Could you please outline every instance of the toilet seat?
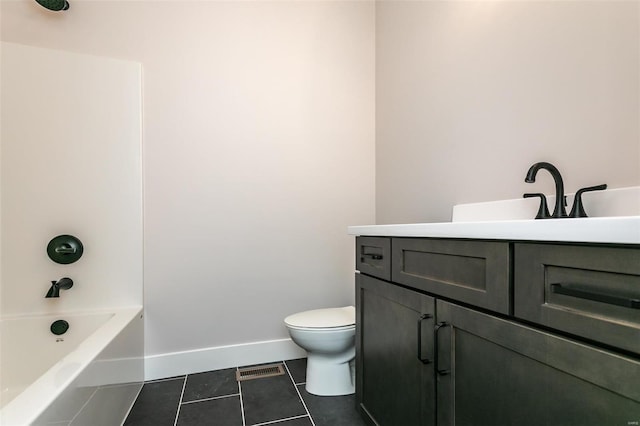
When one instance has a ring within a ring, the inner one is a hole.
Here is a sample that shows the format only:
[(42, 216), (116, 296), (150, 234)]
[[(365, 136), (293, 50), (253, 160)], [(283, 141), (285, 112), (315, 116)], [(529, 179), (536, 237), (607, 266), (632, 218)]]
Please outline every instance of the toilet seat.
[(329, 330), (339, 330), (353, 328), (355, 327), (355, 308), (351, 306), (339, 308), (332, 308), (312, 310), (293, 314), (285, 318), (284, 322), (288, 327), (298, 329)]

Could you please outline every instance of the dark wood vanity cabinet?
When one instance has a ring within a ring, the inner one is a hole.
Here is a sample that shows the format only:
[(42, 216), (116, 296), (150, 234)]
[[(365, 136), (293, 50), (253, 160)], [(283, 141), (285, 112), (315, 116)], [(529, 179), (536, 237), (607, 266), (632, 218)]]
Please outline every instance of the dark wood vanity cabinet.
[[(633, 301), (640, 296), (640, 249), (636, 247), (619, 247), (474, 241), (471, 247), (466, 241), (398, 238), (387, 238), (391, 252), (391, 280), (375, 278), (361, 271), (356, 276), (356, 397), (359, 410), (368, 424), (385, 426), (454, 425), (545, 425), (633, 425), (640, 421), (640, 313)], [(508, 300), (506, 315), (501, 304), (486, 304), (486, 291), (468, 286), (479, 294), (476, 304), (452, 297), (467, 277), (481, 277), (486, 259), (493, 257), (504, 271), (491, 271), (499, 282), (505, 275), (509, 278), (499, 286), (488, 284), (499, 300)], [(412, 265), (412, 271), (421, 271), (408, 281), (398, 275), (397, 270), (406, 270), (406, 250), (433, 255), (411, 254), (438, 265)], [(570, 289), (587, 290), (587, 300), (553, 291), (553, 284), (565, 284)], [(462, 248), (458, 258), (450, 262), (441, 256), (457, 256), (455, 248)], [(472, 273), (461, 271), (470, 257)], [(437, 284), (428, 288), (424, 286), (425, 278)], [(594, 293), (608, 295), (592, 301)], [(448, 282), (454, 290), (447, 291)]]

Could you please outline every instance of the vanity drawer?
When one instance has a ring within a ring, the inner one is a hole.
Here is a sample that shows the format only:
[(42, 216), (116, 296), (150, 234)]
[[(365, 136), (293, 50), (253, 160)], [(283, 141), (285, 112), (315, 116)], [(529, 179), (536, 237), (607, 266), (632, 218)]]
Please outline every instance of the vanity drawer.
[(356, 237), (356, 269), (363, 273), (389, 281), (391, 278), (391, 270), (390, 266), (391, 258), (391, 239), (383, 237)]
[(509, 243), (504, 242), (429, 239), (423, 238), (392, 238), (392, 280), (410, 287), (487, 309), (506, 314), (510, 313)]
[(640, 248), (631, 248), (535, 244), (518, 243), (514, 248), (514, 316), (549, 327), (640, 354)]

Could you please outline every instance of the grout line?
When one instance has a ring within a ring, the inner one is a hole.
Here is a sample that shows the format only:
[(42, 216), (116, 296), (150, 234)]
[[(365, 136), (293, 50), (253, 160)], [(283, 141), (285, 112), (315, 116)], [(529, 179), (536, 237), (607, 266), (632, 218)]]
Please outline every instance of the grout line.
[(315, 426), (315, 422), (313, 420), (312, 416), (311, 416), (306, 404), (300, 393), (300, 392), (297, 387), (289, 369), (286, 363), (287, 362), (282, 361), (285, 367), (296, 392), (297, 393), (308, 416), (312, 424), (312, 426)]
[[(242, 418), (242, 426), (246, 426), (246, 424), (244, 408), (243, 400), (241, 383), (242, 382), (238, 381), (239, 398)], [(236, 367), (236, 372), (239, 371), (240, 367)]]
[(181, 393), (180, 398), (178, 405), (174, 422), (174, 426), (178, 425), (177, 424), (178, 419), (183, 398), (184, 392), (186, 385), (187, 379), (187, 375), (185, 375)]
[(311, 416), (305, 415), (298, 415), (300, 416), (296, 416), (274, 420), (256, 424), (252, 426), (262, 426), (271, 425), (291, 420), (310, 417)]
[(229, 394), (220, 396), (205, 398), (196, 400), (188, 401), (184, 401), (180, 403), (183, 405), (209, 401), (214, 400), (227, 398), (229, 397), (240, 396), (239, 392), (234, 394)]

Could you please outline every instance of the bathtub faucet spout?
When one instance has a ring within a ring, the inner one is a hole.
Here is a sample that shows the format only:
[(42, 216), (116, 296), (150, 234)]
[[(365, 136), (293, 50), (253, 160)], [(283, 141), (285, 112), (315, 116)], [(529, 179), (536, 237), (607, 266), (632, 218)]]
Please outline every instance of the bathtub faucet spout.
[(73, 285), (73, 280), (69, 278), (65, 277), (60, 279), (59, 281), (51, 281), (52, 285), (44, 298), (58, 298), (60, 290), (65, 290), (70, 289)]

